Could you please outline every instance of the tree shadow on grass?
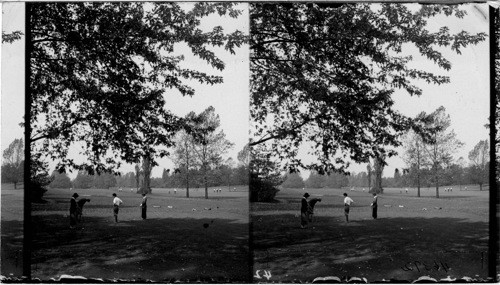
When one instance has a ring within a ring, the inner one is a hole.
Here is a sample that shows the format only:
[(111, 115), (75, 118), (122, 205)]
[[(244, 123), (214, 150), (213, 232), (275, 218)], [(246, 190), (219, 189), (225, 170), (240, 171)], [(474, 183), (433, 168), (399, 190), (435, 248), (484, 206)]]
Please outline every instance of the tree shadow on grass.
[(60, 215), (35, 216), (33, 218), (32, 276), (45, 280), (56, 278), (62, 274), (78, 275), (93, 278), (113, 279), (117, 278), (128, 279), (148, 279), (157, 281), (170, 279), (191, 280), (217, 280), (223, 282), (249, 282), (250, 278), (249, 266), (248, 225), (229, 219), (184, 219), (162, 218), (142, 220), (123, 221), (118, 223), (109, 223), (110, 219), (93, 217), (86, 217), (85, 221), (76, 229), (69, 229), (68, 219)]
[(13, 220), (8, 221), (2, 220), (1, 223), (1, 246), (0, 250), (1, 254), (1, 258), (0, 262), (1, 266), (1, 270), (0, 274), (4, 276), (11, 277), (21, 277), (23, 273), (23, 221)]
[(252, 213), (252, 245), (255, 269), (270, 270), (275, 281), (283, 282), (302, 281), (312, 281), (315, 277), (336, 276), (347, 276), (366, 277), (369, 282), (378, 281), (383, 279), (414, 280), (421, 276), (427, 275), (436, 278), (474, 276), (487, 277), (488, 222), (472, 222), (456, 218), (387, 218), (376, 220), (360, 220), (347, 223), (340, 217), (315, 217), (315, 221), (306, 229), (300, 229), (298, 218), (293, 215), (270, 215), (265, 216)]

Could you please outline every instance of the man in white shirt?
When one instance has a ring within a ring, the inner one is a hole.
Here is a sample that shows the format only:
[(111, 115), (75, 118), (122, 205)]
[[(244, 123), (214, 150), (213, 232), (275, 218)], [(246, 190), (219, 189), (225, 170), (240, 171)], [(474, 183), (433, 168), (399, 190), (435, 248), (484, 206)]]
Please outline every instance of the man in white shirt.
[(350, 205), (355, 202), (349, 197), (348, 197), (347, 193), (344, 193), (343, 196), (345, 197), (344, 200), (344, 206), (346, 221), (346, 222), (350, 221), (348, 219), (350, 209)]
[(123, 202), (120, 198), (119, 199), (115, 193), (113, 193), (112, 196), (114, 197), (113, 202), (113, 208), (115, 220), (116, 223), (118, 223), (118, 217), (119, 207)]

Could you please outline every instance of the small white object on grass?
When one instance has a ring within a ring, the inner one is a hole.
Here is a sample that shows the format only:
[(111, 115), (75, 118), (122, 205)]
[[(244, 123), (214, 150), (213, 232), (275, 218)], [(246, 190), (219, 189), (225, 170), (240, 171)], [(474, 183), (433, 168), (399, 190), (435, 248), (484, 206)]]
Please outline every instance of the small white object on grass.
[(194, 209), (193, 207), (192, 211), (196, 211), (195, 207)]
[(426, 211), (427, 211), (427, 208), (424, 208), (421, 210)]
[(174, 207), (172, 206), (166, 206), (170, 209), (172, 209)]
[(405, 207), (403, 205), (399, 205), (400, 208)]
[(154, 205), (153, 206), (153, 207), (158, 208), (160, 208), (162, 206)]

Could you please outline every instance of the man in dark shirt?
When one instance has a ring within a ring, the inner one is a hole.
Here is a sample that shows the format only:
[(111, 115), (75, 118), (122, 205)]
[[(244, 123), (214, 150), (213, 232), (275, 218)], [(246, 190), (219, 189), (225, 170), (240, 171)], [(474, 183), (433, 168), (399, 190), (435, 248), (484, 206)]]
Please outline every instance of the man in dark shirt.
[(77, 220), (76, 217), (78, 206), (76, 199), (77, 198), (80, 196), (76, 193), (74, 193), (70, 201), (70, 228), (72, 228), (73, 229), (76, 225)]
[(140, 205), (142, 212), (142, 219), (145, 220), (147, 216), (147, 198), (146, 194), (142, 194), (143, 198), (142, 199), (142, 203)]
[(309, 204), (307, 200), (307, 199), (310, 195), (306, 192), (303, 196), (302, 198), (301, 205), (301, 228), (306, 228), (308, 223), (308, 216)]

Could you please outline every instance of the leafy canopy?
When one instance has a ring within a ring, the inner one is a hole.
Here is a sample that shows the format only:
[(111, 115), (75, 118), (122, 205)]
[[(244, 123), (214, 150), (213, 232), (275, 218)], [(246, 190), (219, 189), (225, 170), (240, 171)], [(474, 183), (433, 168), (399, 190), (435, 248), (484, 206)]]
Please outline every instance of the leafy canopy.
[[(481, 33), (472, 35), (464, 31), (452, 35), (447, 27), (442, 27), (436, 32), (429, 32), (426, 25), (428, 19), (440, 14), (462, 18), (466, 14), (456, 6), (426, 5), (415, 11), (402, 4), (370, 4), (288, 3), (272, 4), (256, 3), (251, 5), (250, 43), (251, 51), (251, 91), (252, 145), (269, 144), (275, 157), (284, 162), (283, 167), (291, 171), (301, 168), (316, 170), (321, 173), (335, 171), (346, 171), (349, 161), (364, 162), (378, 154), (385, 154), (389, 157), (397, 153), (391, 148), (401, 145), (400, 136), (408, 129), (414, 127), (415, 120), (400, 113), (394, 109), (393, 93), (397, 90), (404, 90), (411, 95), (419, 95), (423, 92), (416, 83), (440, 84), (449, 83), (449, 78), (411, 67), (412, 56), (404, 54), (405, 48), (413, 46), (424, 57), (444, 70), (450, 70), (451, 64), (439, 50), (446, 47), (459, 54), (464, 47), (484, 40), (487, 34)], [(300, 147), (310, 147), (309, 153), (316, 157), (316, 162), (306, 163), (297, 157)]]
[[(27, 7), (30, 17), (30, 54), (31, 124), (32, 130), (30, 141), (33, 153), (42, 153), (59, 162), (57, 167), (61, 172), (70, 167), (90, 173), (108, 171), (119, 166), (121, 161), (136, 163), (143, 157), (162, 157), (168, 154), (166, 148), (173, 145), (172, 136), (184, 126), (184, 119), (176, 116), (167, 109), (164, 93), (176, 90), (187, 97), (195, 94), (189, 83), (195, 81), (205, 84), (222, 83), (222, 78), (182, 66), (184, 55), (174, 55), (174, 44), (184, 42), (193, 54), (217, 70), (222, 70), (225, 65), (210, 48), (223, 47), (231, 53), (246, 40), (241, 30), (226, 35), (220, 25), (205, 33), (200, 27), (200, 19), (214, 13), (236, 17), (241, 13), (229, 3), (218, 4), (206, 3), (196, 3), (190, 11), (185, 11), (179, 3), (134, 3), (130, 2), (110, 3), (88, 2), (84, 3), (30, 3)], [(81, 153), (87, 158), (88, 163), (78, 163), (68, 157), (69, 148), (76, 145), (81, 146)]]

